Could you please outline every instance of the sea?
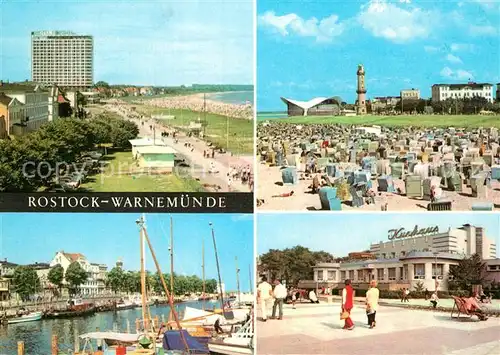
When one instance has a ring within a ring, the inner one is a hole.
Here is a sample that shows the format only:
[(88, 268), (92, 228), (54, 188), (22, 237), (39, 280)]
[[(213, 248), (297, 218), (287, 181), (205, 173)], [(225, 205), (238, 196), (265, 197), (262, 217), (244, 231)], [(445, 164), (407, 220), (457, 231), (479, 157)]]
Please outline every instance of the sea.
[(253, 105), (254, 97), (254, 91), (239, 91), (237, 92), (227, 92), (215, 93), (207, 94), (207, 99), (224, 103), (240, 105), (241, 104), (245, 104), (249, 103)]
[[(142, 311), (140, 307), (135, 309), (96, 313), (90, 316), (65, 319), (46, 319), (38, 321), (6, 325), (0, 326), (0, 354), (17, 354), (17, 341), (24, 341), (25, 345), (25, 353), (28, 355), (45, 355), (51, 353), (51, 339), (54, 334), (58, 336), (60, 350), (65, 350), (74, 349), (74, 334), (75, 328), (79, 335), (96, 331), (96, 327), (103, 331), (111, 331), (116, 327), (121, 332), (125, 332), (127, 328), (127, 318), (130, 324), (130, 331), (135, 332), (135, 320), (142, 317)], [(212, 309), (220, 306), (220, 302), (209, 302), (192, 301), (175, 304), (177, 312), (182, 312), (186, 306), (199, 309)], [(162, 313), (167, 321), (170, 311), (169, 305), (158, 305), (150, 307), (152, 317), (158, 316), (160, 320)], [(61, 354), (70, 354), (69, 351), (61, 351)], [(80, 340), (80, 346), (83, 347), (84, 343)]]
[(288, 116), (287, 112), (258, 112), (257, 115), (257, 120), (259, 121), (263, 121), (270, 120), (287, 118)]

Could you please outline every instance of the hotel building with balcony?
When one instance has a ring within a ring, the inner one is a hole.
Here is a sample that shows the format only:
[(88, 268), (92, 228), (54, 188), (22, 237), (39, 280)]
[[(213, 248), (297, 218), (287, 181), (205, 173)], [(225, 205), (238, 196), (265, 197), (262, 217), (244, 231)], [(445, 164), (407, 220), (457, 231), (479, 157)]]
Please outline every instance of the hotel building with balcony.
[(37, 31), (31, 33), (31, 50), (32, 60), (31, 65), (32, 81), (43, 84), (54, 84), (64, 88), (72, 88), (83, 90), (90, 88), (93, 84), (93, 56), (94, 50), (93, 37), (88, 35), (81, 35), (68, 31)]
[(439, 231), (439, 227), (421, 228), (415, 226), (413, 230), (407, 231), (401, 228), (390, 230), (388, 236), (389, 241), (381, 241), (370, 246), (371, 258), (364, 255), (357, 260), (353, 258), (346, 262), (336, 263), (319, 263), (313, 267), (314, 280), (300, 280), (299, 287), (305, 288), (315, 288), (320, 287), (339, 288), (343, 287), (344, 281), (349, 278), (358, 289), (367, 289), (371, 280), (377, 280), (379, 289), (392, 290), (398, 290), (402, 288), (414, 289), (417, 284), (421, 284), (429, 290), (434, 290), (437, 281), (439, 291), (447, 291), (450, 267), (458, 265), (459, 261), (474, 254), (478, 254), (485, 262), (487, 267), (488, 278), (492, 280), (498, 277), (497, 273), (500, 269), (499, 259), (496, 258), (496, 244), (487, 236), (484, 228), (467, 224), (456, 228), (450, 228), (445, 231)]

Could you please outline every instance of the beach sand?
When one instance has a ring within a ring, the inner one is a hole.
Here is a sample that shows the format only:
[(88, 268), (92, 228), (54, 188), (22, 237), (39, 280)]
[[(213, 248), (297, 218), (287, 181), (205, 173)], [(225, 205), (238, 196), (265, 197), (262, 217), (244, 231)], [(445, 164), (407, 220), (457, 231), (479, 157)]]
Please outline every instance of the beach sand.
[[(262, 199), (266, 202), (258, 208), (261, 210), (293, 210), (297, 211), (310, 210), (321, 210), (321, 206), (319, 195), (309, 193), (310, 189), (308, 188), (312, 183), (312, 179), (303, 180), (299, 180), (296, 185), (291, 185), (279, 186), (282, 180), (280, 167), (270, 167), (266, 164), (259, 162), (257, 168), (258, 174), (257, 185), (257, 199)], [(382, 192), (382, 197), (376, 197), (376, 204), (364, 205), (360, 207), (352, 207), (344, 202), (342, 205), (342, 211), (380, 211), (382, 203), (388, 203), (388, 211), (426, 211), (429, 201), (418, 199), (412, 199), (405, 196), (392, 193), (386, 193)], [(496, 202), (497, 206), (500, 202), (500, 181), (492, 180), (491, 184), (492, 188), (488, 190), (487, 198), (475, 198), (470, 196), (471, 192), (471, 188), (464, 185), (462, 193), (453, 192), (444, 190), (442, 200), (452, 201), (452, 211), (470, 211), (473, 204), (480, 202)], [(405, 192), (404, 181), (400, 179), (394, 179), (394, 186)], [(290, 197), (282, 197), (272, 198), (272, 196), (290, 192), (294, 190), (294, 195)], [(377, 192), (377, 181), (372, 179), (372, 189)], [(498, 207), (494, 210), (496, 211), (500, 210)], [(299, 171), (299, 178), (302, 172)]]

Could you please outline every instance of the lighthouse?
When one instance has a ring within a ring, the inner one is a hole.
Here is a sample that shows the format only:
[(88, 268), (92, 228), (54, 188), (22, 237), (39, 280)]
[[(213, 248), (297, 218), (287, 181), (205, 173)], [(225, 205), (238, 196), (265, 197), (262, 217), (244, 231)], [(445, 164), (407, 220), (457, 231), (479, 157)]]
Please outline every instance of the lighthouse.
[(358, 64), (357, 75), (357, 114), (360, 115), (364, 115), (367, 113), (366, 104), (366, 95), (365, 76), (365, 72), (364, 68), (362, 64)]

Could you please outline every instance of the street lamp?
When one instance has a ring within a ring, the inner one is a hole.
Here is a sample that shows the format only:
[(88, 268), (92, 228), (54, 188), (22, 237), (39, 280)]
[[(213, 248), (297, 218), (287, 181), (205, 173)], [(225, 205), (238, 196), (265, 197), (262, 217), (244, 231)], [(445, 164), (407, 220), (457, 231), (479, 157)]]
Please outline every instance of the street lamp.
[(433, 253), (435, 258), (434, 269), (435, 288), (436, 293), (437, 291), (438, 286), (437, 275), (437, 256), (439, 253), (438, 251), (434, 251), (434, 253)]

